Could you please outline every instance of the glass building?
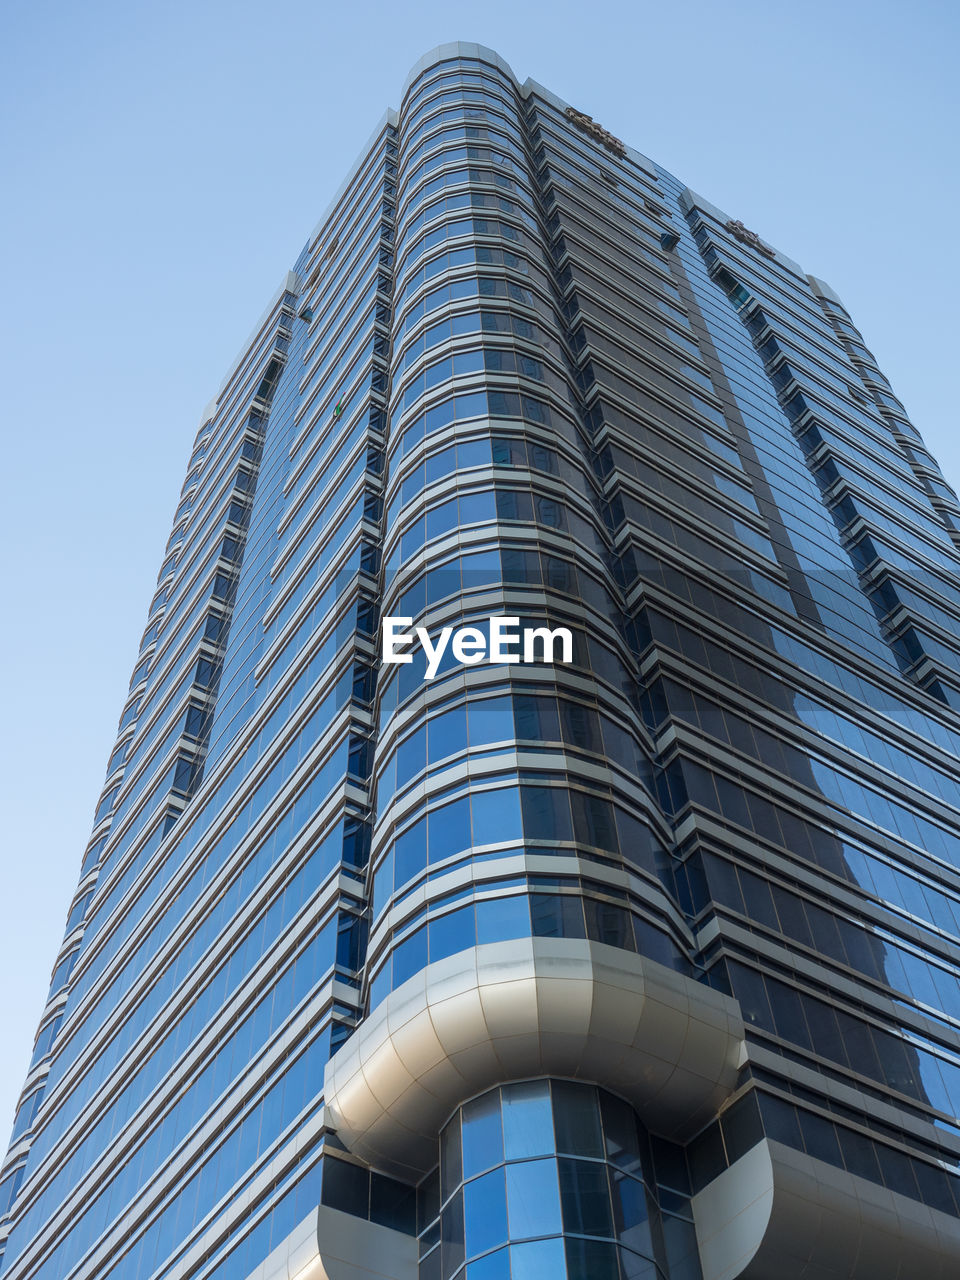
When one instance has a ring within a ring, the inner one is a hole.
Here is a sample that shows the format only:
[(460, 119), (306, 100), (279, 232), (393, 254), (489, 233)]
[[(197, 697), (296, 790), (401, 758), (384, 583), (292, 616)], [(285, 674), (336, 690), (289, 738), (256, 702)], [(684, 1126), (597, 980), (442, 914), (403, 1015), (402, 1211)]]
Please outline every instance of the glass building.
[[(274, 297), (199, 425), (0, 1178), (1, 1280), (733, 1280), (945, 1280), (960, 1273), (960, 507), (835, 291), (670, 174), (484, 48), (459, 43), (424, 57)], [(569, 660), (516, 661), (482, 648), (497, 619), (572, 635)], [(426, 630), (473, 627), (472, 648), (448, 644), (430, 679), (423, 645), (382, 662), (383, 619)]]

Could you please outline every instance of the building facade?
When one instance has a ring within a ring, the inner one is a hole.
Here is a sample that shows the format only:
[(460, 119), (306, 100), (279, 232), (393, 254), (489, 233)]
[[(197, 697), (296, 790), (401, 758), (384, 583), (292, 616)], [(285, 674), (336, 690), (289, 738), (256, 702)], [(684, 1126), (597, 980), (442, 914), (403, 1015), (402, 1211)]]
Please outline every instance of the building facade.
[[(2, 1280), (370, 1280), (768, 1280), (946, 1280), (960, 1269), (960, 506), (833, 290), (579, 110), (513, 73), (490, 49), (447, 45), (421, 60), (202, 417), (0, 1178)], [(386, 629), (411, 637), (397, 662), (384, 662)], [(540, 638), (528, 656), (515, 638), (526, 628)]]

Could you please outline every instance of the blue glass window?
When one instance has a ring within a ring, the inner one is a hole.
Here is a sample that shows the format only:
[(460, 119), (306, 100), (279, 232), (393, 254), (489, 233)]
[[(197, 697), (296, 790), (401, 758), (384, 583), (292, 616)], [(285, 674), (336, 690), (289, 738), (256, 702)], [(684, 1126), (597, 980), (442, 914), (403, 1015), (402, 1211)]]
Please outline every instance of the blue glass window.
[(552, 1084), (556, 1130), (556, 1151), (562, 1154), (602, 1158), (604, 1154), (597, 1093), (594, 1089), (585, 1089), (580, 1085), (564, 1081), (556, 1081)]
[[(503, 1280), (510, 1275), (509, 1251), (504, 1247), (495, 1252), (487, 1255), (469, 1264), (466, 1269), (466, 1280)], [(421, 1280), (423, 1280), (422, 1264), (421, 1262)]]
[(395, 882), (398, 887), (410, 880), (420, 873), (426, 864), (426, 844), (427, 818), (422, 818), (396, 839), (395, 850)]
[(427, 935), (425, 930), (419, 929), (396, 948), (393, 954), (393, 987), (398, 987), (406, 980), (422, 970), (428, 962), (427, 949)]
[(429, 757), (431, 762), (440, 760), (465, 750), (467, 742), (466, 708), (461, 705), (435, 715), (430, 719), (428, 727), (429, 739)]
[(564, 1228), (567, 1233), (609, 1237), (613, 1235), (613, 1224), (605, 1164), (597, 1162), (562, 1158), (558, 1161)]
[(446, 914), (430, 921), (428, 926), (429, 942), (429, 958), (431, 963), (445, 958), (473, 945), (475, 933), (474, 907), (471, 905)]
[[(552, 1159), (528, 1160), (506, 1166), (507, 1205), (511, 1239), (557, 1234), (561, 1231), (561, 1214), (556, 1160)], [(552, 1128), (548, 1101), (547, 1106), (547, 1124)], [(505, 1136), (507, 1131), (506, 1104), (505, 1098)], [(535, 1136), (531, 1130), (531, 1139)]]
[(512, 703), (510, 696), (505, 696), (472, 701), (469, 708), (469, 724), (471, 744), (485, 744), (514, 738), (514, 725)]
[(502, 789), (492, 791), (474, 792), (472, 798), (474, 845), (516, 840), (520, 837), (522, 830), (519, 792), (515, 789)]
[(613, 1243), (605, 1241), (568, 1238), (566, 1242), (567, 1280), (619, 1280), (618, 1250)]
[(431, 862), (439, 862), (454, 854), (469, 849), (471, 842), (470, 800), (466, 796), (431, 811), (429, 815), (429, 849)]
[(502, 1092), (504, 1147), (506, 1160), (516, 1160), (550, 1154), (555, 1150), (552, 1110), (548, 1082), (543, 1080), (505, 1086)]
[(566, 1274), (564, 1248), (563, 1240), (557, 1237), (512, 1245), (510, 1251), (512, 1280), (561, 1280)]
[(504, 1156), (499, 1093), (494, 1091), (465, 1105), (462, 1110), (462, 1145), (463, 1177), (468, 1178), (503, 1161)]
[(466, 1183), (463, 1192), (466, 1256), (470, 1258), (504, 1243), (507, 1239), (507, 1213), (504, 1172), (503, 1168), (498, 1168)]
[(478, 903), (476, 908), (477, 920), (477, 944), (492, 943), (529, 936), (530, 932), (530, 919), (529, 902), (526, 896), (499, 898)]

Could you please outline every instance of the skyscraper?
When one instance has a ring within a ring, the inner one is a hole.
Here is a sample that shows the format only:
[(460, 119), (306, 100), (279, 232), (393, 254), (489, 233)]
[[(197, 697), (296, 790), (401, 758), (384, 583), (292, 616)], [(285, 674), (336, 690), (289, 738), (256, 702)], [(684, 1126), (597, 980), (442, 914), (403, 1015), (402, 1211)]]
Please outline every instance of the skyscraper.
[(392, 1280), (730, 1280), (951, 1277), (960, 1271), (960, 507), (834, 290), (590, 118), (475, 45), (448, 45), (422, 59), (287, 276), (200, 423), (0, 1179), (2, 1280), (218, 1280), (388, 1277)]

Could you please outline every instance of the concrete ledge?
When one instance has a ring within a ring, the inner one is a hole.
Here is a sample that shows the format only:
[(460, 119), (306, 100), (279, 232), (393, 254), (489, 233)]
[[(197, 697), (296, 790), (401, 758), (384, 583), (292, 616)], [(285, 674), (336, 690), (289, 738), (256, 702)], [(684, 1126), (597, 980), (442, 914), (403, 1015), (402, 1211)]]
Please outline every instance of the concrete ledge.
[(418, 1244), (416, 1238), (326, 1206), (317, 1206), (246, 1280), (417, 1280), (418, 1260)]
[(779, 1143), (763, 1140), (692, 1198), (692, 1203), (704, 1280), (840, 1280), (954, 1280), (960, 1273), (960, 1220)]
[(545, 1076), (584, 1079), (625, 1097), (655, 1132), (682, 1142), (713, 1117), (735, 1086), (743, 1026), (737, 1002), (654, 961), (607, 945), (577, 939), (531, 938), (471, 948), (427, 967), (389, 995), (327, 1064), (324, 1089), (327, 1121), (348, 1148), (373, 1167), (406, 1180), (416, 1180), (437, 1164), (437, 1134), (453, 1110), (462, 1102), (504, 1081)]

